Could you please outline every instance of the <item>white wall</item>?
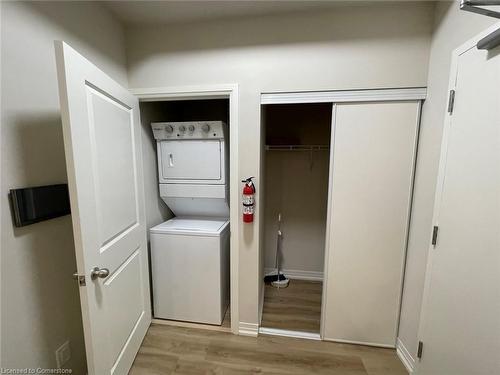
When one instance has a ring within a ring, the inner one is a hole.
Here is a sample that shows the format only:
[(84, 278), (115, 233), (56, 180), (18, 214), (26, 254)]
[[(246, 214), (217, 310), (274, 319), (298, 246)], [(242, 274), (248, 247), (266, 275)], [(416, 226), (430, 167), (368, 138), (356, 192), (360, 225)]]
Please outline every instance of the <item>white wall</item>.
[(438, 2), (436, 9), (434, 32), (431, 47), (428, 82), (428, 95), (423, 108), (416, 173), (412, 215), (410, 229), (399, 334), (399, 339), (411, 356), (415, 358), (418, 342), (417, 335), (424, 283), (427, 254), (431, 238), (432, 224), (432, 214), (440, 151), (442, 131), (448, 96), (448, 85), (451, 55), (453, 50), (475, 35), (495, 22), (495, 19), (465, 12), (459, 10), (459, 2)]
[[(331, 11), (319, 13), (304, 13), (166, 26), (135, 26), (127, 29), (127, 50), (130, 87), (151, 87), (235, 83), (240, 84), (240, 127), (239, 131), (241, 155), (239, 162), (240, 176), (260, 176), (260, 92), (280, 90), (312, 90), (425, 86), (427, 81), (427, 67), (434, 3), (378, 4), (363, 6), (341, 6)], [(240, 322), (257, 323), (259, 300), (262, 284), (257, 276), (261, 268), (259, 246), (262, 237), (260, 218), (262, 201), (259, 195), (260, 185), (257, 179), (257, 218), (253, 225), (240, 225), (241, 232), (239, 254), (239, 298)]]
[(122, 84), (127, 85), (123, 31), (120, 25), (98, 3), (1, 2), (1, 31), (2, 80), (1, 89), (1, 223), (1, 328), (2, 334), (1, 367), (55, 367), (54, 350), (67, 340), (71, 340), (72, 359), (68, 366), (73, 368), (75, 374), (85, 374), (85, 355), (77, 284), (70, 278), (76, 267), (71, 221), (71, 217), (67, 216), (17, 229), (13, 228), (7, 197), (9, 188), (13, 188), (67, 182), (66, 174), (53, 41), (62, 38), (85, 55)]

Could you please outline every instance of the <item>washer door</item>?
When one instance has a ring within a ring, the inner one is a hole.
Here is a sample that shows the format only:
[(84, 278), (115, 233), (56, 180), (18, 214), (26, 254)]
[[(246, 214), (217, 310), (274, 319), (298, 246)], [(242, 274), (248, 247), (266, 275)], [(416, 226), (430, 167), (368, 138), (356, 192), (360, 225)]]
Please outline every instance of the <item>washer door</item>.
[(162, 141), (160, 144), (160, 166), (161, 176), (164, 181), (193, 180), (207, 180), (216, 181), (221, 179), (221, 151), (222, 149), (220, 140), (180, 140), (178, 141)]

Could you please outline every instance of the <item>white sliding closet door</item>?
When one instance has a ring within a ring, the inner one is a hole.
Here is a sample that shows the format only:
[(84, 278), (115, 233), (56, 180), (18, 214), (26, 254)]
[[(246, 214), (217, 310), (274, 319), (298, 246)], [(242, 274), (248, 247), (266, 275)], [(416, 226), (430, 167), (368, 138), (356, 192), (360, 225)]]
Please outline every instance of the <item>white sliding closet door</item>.
[(412, 185), (420, 106), (420, 101), (402, 102), (345, 103), (336, 105), (333, 121), (333, 162), (329, 220), (330, 224), (327, 254), (327, 274), (322, 332), (324, 339), (329, 340), (394, 347), (396, 340)]

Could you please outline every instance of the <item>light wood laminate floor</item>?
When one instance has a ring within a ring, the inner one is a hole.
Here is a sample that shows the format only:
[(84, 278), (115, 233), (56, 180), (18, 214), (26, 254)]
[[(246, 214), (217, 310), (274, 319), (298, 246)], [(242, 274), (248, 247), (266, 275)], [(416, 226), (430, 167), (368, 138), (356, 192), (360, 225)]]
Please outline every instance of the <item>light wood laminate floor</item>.
[(274, 328), (308, 332), (319, 333), (320, 329), (322, 286), (322, 282), (318, 281), (290, 280), (288, 287), (279, 289), (275, 288), (270, 285), (265, 285), (265, 291), (261, 327)]
[(129, 375), (207, 374), (276, 374), (288, 375), (305, 374), (378, 375), (407, 375), (405, 370), (393, 349), (388, 349), (292, 338), (267, 336), (251, 337), (239, 336), (223, 332), (153, 324), (149, 328)]

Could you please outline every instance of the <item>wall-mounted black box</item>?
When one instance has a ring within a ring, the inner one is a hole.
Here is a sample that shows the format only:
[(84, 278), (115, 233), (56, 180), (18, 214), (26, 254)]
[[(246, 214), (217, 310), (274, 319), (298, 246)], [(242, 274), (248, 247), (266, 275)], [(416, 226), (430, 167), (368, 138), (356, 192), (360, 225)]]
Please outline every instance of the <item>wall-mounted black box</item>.
[(11, 189), (9, 194), (13, 216), (14, 223), (16, 227), (20, 227), (65, 215), (70, 214), (70, 205), (68, 188), (67, 184), (51, 185), (17, 189)]

